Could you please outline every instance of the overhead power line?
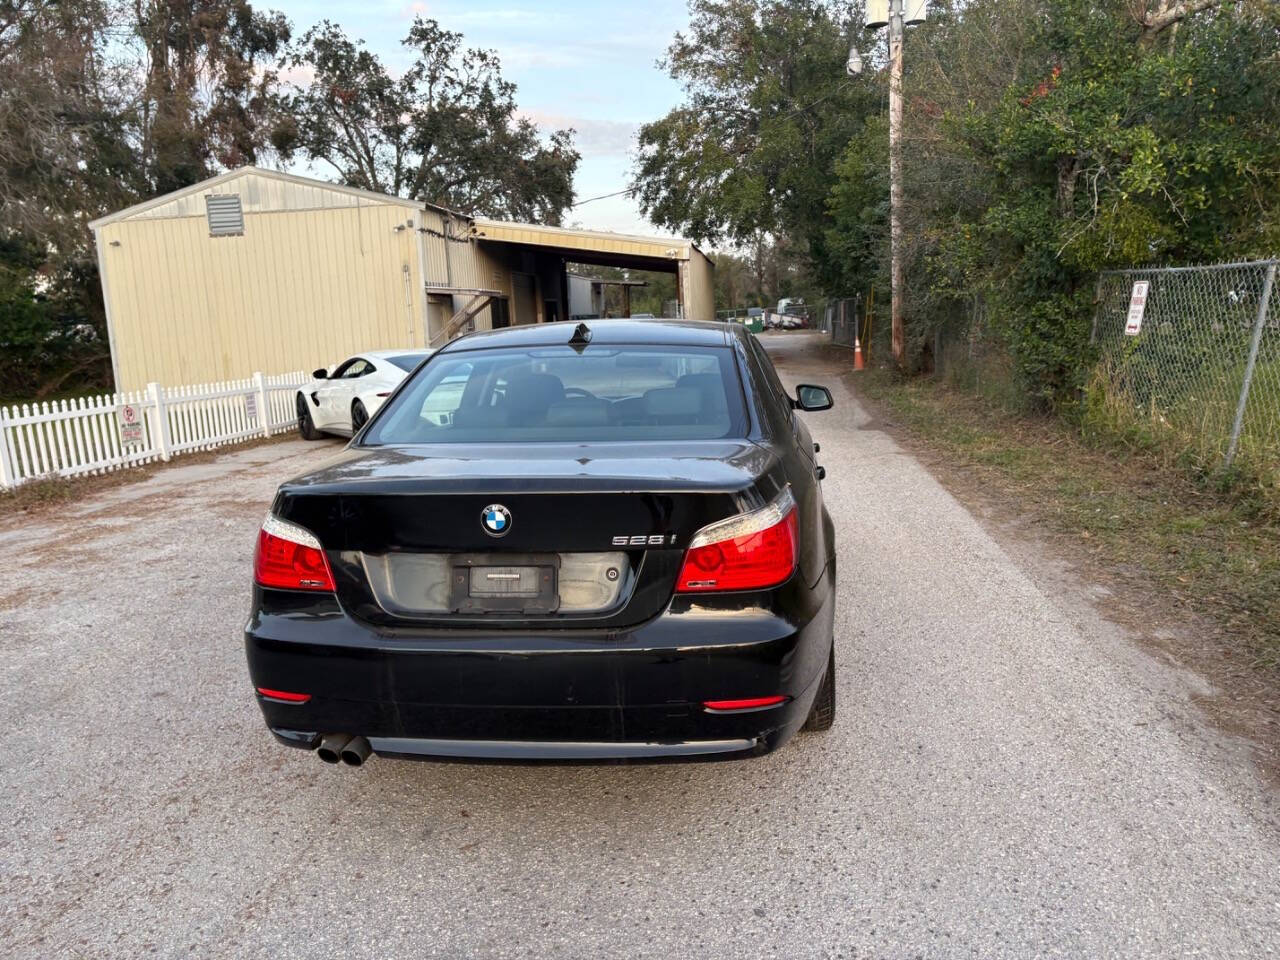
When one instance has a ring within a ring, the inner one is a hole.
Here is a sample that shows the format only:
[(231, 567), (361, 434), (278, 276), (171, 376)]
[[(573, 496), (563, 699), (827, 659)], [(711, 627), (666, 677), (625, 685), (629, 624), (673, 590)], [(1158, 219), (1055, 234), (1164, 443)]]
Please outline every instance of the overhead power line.
[(599, 200), (624, 195), (628, 195), (634, 193), (634, 187), (607, 194), (589, 198), (570, 204), (570, 208), (579, 206)]

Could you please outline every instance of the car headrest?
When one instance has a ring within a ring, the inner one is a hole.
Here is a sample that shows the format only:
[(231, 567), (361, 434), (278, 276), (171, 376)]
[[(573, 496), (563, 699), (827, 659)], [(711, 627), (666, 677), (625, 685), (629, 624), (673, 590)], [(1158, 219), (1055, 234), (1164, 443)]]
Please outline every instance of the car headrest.
[(563, 399), (564, 391), (562, 381), (554, 375), (542, 373), (523, 373), (514, 375), (507, 382), (504, 407), (509, 411), (512, 422), (529, 424), (541, 420), (549, 407)]
[(575, 398), (552, 404), (547, 410), (545, 420), (546, 426), (601, 426), (609, 423), (609, 411), (610, 405), (607, 401), (588, 398)]
[(662, 418), (688, 418), (697, 417), (703, 410), (703, 397), (700, 390), (687, 387), (655, 388), (644, 393), (645, 410), (646, 416)]
[(686, 374), (678, 378), (675, 387), (684, 387), (708, 391), (714, 390), (723, 393), (722, 378), (716, 373), (697, 373), (693, 374)]
[(695, 389), (702, 394), (704, 405), (709, 409), (721, 412), (727, 408), (724, 383), (720, 375), (716, 373), (683, 374), (676, 382), (676, 387)]

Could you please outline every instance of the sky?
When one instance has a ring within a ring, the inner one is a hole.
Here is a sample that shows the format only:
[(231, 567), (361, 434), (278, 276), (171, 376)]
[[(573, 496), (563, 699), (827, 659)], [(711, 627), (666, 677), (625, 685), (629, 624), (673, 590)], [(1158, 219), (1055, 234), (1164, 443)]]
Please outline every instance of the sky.
[[(634, 136), (640, 124), (662, 116), (681, 99), (679, 87), (656, 65), (675, 33), (687, 24), (686, 0), (644, 0), (640, 3), (530, 0), (363, 0), (312, 0), (262, 0), (259, 6), (283, 11), (291, 20), (297, 37), (318, 20), (328, 19), (340, 25), (352, 39), (361, 39), (396, 73), (408, 66), (409, 58), (400, 43), (416, 15), (433, 18), (444, 28), (464, 34), (464, 45), (495, 50), (501, 59), (503, 76), (516, 84), (519, 109), (543, 129), (575, 128), (575, 143), (582, 156), (575, 178), (576, 201), (613, 193), (628, 187), (634, 151)], [(589, 229), (646, 234), (662, 233), (647, 222), (629, 196), (617, 196), (573, 207), (564, 222)], [(332, 170), (296, 168), (297, 172), (329, 178)]]

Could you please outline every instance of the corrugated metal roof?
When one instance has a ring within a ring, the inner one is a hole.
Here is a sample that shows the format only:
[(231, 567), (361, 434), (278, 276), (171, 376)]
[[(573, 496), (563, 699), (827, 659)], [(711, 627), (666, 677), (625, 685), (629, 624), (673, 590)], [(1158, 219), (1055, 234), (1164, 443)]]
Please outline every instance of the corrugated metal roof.
[(445, 210), (436, 205), (253, 166), (245, 166), (121, 210), (90, 222), (89, 226), (94, 229), (108, 224), (130, 219), (199, 216), (205, 216), (204, 196), (214, 190), (225, 193), (239, 185), (245, 211), (311, 209), (338, 206), (358, 206), (364, 203), (399, 205), (412, 210), (430, 209)]
[(625, 255), (633, 255), (672, 260), (688, 260), (693, 246), (690, 241), (679, 238), (651, 237), (499, 221), (476, 217), (473, 221), (476, 237), (485, 240)]

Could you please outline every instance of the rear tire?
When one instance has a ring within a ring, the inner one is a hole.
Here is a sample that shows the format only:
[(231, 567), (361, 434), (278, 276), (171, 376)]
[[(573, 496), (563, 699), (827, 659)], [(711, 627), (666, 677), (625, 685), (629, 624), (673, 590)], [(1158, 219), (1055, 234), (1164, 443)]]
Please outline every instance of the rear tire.
[(296, 405), (299, 433), (302, 439), (312, 441), (320, 439), (321, 435), (315, 426), (304, 396), (301, 392), (296, 398)]
[(352, 431), (353, 435), (358, 432), (369, 419), (367, 412), (363, 404), (360, 400), (356, 400), (352, 405), (351, 416)]
[(829, 730), (833, 725), (836, 713), (836, 691), (835, 687), (836, 673), (833, 644), (826, 670), (820, 683), (818, 693), (811, 708), (810, 713), (803, 726), (803, 730), (812, 732)]

